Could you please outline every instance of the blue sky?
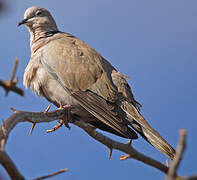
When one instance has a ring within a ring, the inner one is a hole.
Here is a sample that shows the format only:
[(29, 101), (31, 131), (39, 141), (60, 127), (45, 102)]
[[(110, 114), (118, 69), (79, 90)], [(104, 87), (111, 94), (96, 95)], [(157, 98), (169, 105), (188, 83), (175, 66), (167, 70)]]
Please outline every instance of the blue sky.
[[(142, 113), (151, 125), (171, 144), (176, 147), (179, 135), (179, 129), (184, 128), (188, 131), (187, 148), (179, 171), (179, 175), (188, 175), (197, 173), (196, 163), (197, 159), (195, 155), (197, 151), (196, 131), (197, 83), (196, 79), (197, 75), (197, 48), (197, 13), (196, 9), (197, 1), (193, 0), (188, 1), (182, 0), (148, 0), (118, 0), (114, 1), (110, 0), (89, 0), (59, 1), (49, 0), (45, 1), (37, 0), (31, 1), (21, 0), (15, 1), (7, 0), (7, 10), (4, 14), (0, 14), (0, 57), (1, 61), (0, 74), (1, 79), (9, 79), (12, 69), (15, 57), (19, 57), (19, 67), (17, 73), (19, 80), (18, 86), (23, 88), (22, 81), (24, 70), (30, 57), (29, 40), (29, 33), (25, 27), (16, 28), (18, 21), (22, 19), (25, 9), (34, 5), (44, 7), (50, 10), (55, 19), (60, 30), (71, 33), (83, 40), (94, 48), (107, 59), (121, 72), (130, 76), (129, 82), (136, 98), (143, 106)], [(10, 134), (6, 149), (25, 177), (30, 179), (53, 172), (62, 168), (69, 168), (68, 173), (51, 178), (55, 180), (67, 179), (71, 180), (86, 179), (133, 179), (137, 180), (144, 179), (163, 179), (165, 175), (154, 169), (134, 160), (119, 161), (122, 152), (114, 151), (112, 159), (108, 161), (108, 149), (91, 138), (80, 129), (72, 125), (70, 131), (62, 128), (51, 134), (45, 134), (46, 130), (51, 128), (57, 122), (40, 124), (36, 126), (32, 136), (27, 136), (32, 124), (27, 123), (19, 124)], [(36, 111), (43, 111), (50, 104), (43, 98), (37, 97), (29, 90), (25, 90), (25, 97), (23, 98), (11, 92), (8, 97), (4, 97), (4, 91), (0, 87), (0, 98), (1, 120), (6, 119), (13, 113), (7, 107), (11, 106), (19, 110)], [(164, 163), (166, 158), (142, 139), (133, 142), (133, 146), (140, 151)], [(124, 143), (128, 140), (106, 134)]]

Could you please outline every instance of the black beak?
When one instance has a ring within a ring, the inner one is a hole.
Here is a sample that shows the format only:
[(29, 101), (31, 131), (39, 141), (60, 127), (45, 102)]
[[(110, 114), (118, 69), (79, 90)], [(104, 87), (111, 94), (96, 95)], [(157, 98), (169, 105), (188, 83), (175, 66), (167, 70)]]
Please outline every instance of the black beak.
[(19, 22), (17, 26), (19, 26), (23, 24), (27, 23), (28, 19), (26, 18), (27, 19), (23, 19), (23, 20)]

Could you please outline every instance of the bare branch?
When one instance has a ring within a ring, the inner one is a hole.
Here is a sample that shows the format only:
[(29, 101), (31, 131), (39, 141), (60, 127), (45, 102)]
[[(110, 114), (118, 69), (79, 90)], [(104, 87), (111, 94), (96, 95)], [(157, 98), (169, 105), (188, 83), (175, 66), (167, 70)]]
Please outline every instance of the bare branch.
[(2, 165), (5, 169), (9, 175), (11, 179), (19, 180), (23, 180), (25, 179), (20, 173), (11, 159), (6, 153), (5, 151), (1, 151), (0, 149), (0, 164), (2, 164)]
[(82, 121), (74, 121), (73, 123), (84, 130), (92, 137), (106, 146), (111, 149), (116, 149), (121, 151), (124, 152), (129, 155), (129, 158), (132, 158), (142, 162), (155, 168), (165, 173), (169, 172), (168, 171), (168, 167), (167, 167), (163, 164), (147, 156), (142, 154), (136, 150), (131, 146), (129, 144), (125, 144), (115, 141), (108, 137), (96, 131), (94, 126), (93, 128), (93, 126)]
[(16, 58), (15, 61), (13, 70), (9, 81), (10, 81), (10, 83), (14, 81), (15, 76), (18, 65), (18, 58)]
[[(129, 157), (135, 159), (153, 167), (154, 167), (161, 171), (165, 173), (167, 173), (168, 169), (165, 165), (155, 160), (140, 153), (128, 144), (124, 144), (113, 140), (96, 131), (95, 129), (96, 128), (91, 125), (79, 120), (71, 122), (84, 130), (92, 137), (106, 146), (111, 149), (116, 149), (126, 153), (129, 154)], [(57, 119), (61, 119), (65, 116), (67, 112), (63, 109), (59, 109), (54, 111), (48, 112), (33, 112), (17, 111), (5, 121), (4, 125), (0, 129), (0, 145), (6, 144), (7, 139), (9, 134), (11, 131), (18, 123), (23, 122), (39, 123), (44, 122), (49, 122)]]
[(8, 137), (9, 134), (14, 127), (20, 122), (28, 122), (35, 123), (48, 122), (52, 121), (56, 119), (63, 118), (65, 115), (65, 110), (63, 109), (59, 109), (55, 111), (47, 112), (34, 112), (16, 111), (15, 109), (11, 108), (10, 109), (14, 110), (14, 114), (8, 118), (5, 122), (3, 122), (1, 127), (0, 128), (0, 164), (4, 167), (11, 178), (15, 180), (15, 179), (19, 180), (24, 179), (24, 178), (17, 169), (13, 162), (12, 161), (9, 157), (4, 150), (4, 147), (7, 141)]
[(3, 130), (1, 125), (0, 132), (0, 146), (2, 141), (3, 140), (7, 141), (8, 136), (11, 131), (18, 123), (23, 122), (39, 123), (46, 122), (50, 122), (55, 120), (56, 119), (63, 118), (65, 114), (65, 110), (63, 109), (59, 109), (54, 111), (48, 112), (33, 112), (17, 111), (6, 120), (4, 124), (5, 124), (4, 127), (7, 134), (5, 135), (4, 131)]
[(60, 174), (68, 171), (68, 169), (62, 169), (58, 171), (48, 175), (44, 176), (34, 179), (35, 180), (41, 180), (49, 178)]
[(179, 165), (181, 161), (183, 154), (184, 151), (186, 146), (185, 140), (186, 138), (186, 131), (185, 129), (181, 129), (180, 132), (180, 137), (179, 142), (177, 148), (176, 155), (169, 169), (168, 176), (167, 174), (166, 180), (173, 180), (176, 176), (176, 172)]
[(0, 86), (2, 86), (6, 93), (7, 96), (10, 90), (11, 91), (12, 91), (22, 96), (24, 96), (24, 91), (16, 86), (18, 81), (18, 79), (16, 79), (14, 80), (18, 64), (18, 59), (16, 59), (14, 64), (14, 68), (13, 69), (12, 74), (9, 80), (7, 81), (0, 80)]
[(197, 175), (193, 175), (193, 176), (186, 177), (181, 180), (197, 180)]

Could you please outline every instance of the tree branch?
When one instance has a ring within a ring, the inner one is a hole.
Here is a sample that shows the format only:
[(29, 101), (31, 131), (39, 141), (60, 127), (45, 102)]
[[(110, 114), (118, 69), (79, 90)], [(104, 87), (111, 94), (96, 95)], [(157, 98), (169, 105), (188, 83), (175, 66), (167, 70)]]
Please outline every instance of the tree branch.
[(155, 168), (156, 168), (164, 173), (167, 173), (168, 171), (168, 167), (167, 167), (163, 164), (145, 155), (144, 155), (136, 150), (131, 146), (128, 144), (121, 143), (114, 140), (96, 131), (94, 127), (92, 125), (85, 123), (82, 121), (74, 121), (73, 124), (74, 124), (81, 128), (92, 137), (109, 148), (110, 149), (116, 149), (121, 151), (129, 155), (128, 158), (132, 158), (136, 160), (140, 161)]
[(177, 148), (176, 155), (169, 169), (168, 174), (166, 178), (166, 180), (171, 180), (175, 179), (176, 175), (176, 172), (181, 161), (183, 154), (183, 153), (185, 149), (186, 145), (185, 140), (186, 142), (186, 131), (185, 129), (181, 129), (180, 132), (180, 137), (179, 142)]
[[(9, 117), (2, 125), (0, 129), (0, 146), (3, 151), (8, 138), (8, 136), (11, 131), (18, 123), (23, 122), (30, 122), (35, 124), (36, 123), (49, 122), (57, 119), (61, 119), (65, 116), (67, 112), (63, 109), (59, 109), (54, 111), (48, 112), (36, 112), (16, 111), (15, 109), (11, 108), (14, 112), (14, 114)], [(168, 169), (165, 165), (149, 157), (142, 154), (129, 145), (118, 142), (111, 139), (96, 131), (94, 127), (91, 125), (79, 120), (70, 122), (85, 130), (91, 137), (92, 137), (106, 146), (111, 149), (116, 149), (126, 153), (129, 154), (129, 158), (132, 158), (142, 162), (146, 164), (156, 168), (161, 171), (165, 173), (167, 173)], [(4, 166), (5, 163), (0, 162), (6, 170), (5, 164)], [(10, 162), (7, 162), (7, 164), (11, 164), (11, 160)]]
[(4, 150), (8, 137), (9, 134), (16, 125), (21, 122), (28, 122), (35, 123), (48, 122), (52, 121), (56, 119), (63, 118), (65, 115), (65, 110), (61, 109), (62, 110), (58, 109), (58, 110), (45, 113), (46, 112), (33, 112), (17, 111), (12, 108), (9, 109), (13, 109), (11, 110), (15, 111), (14, 114), (9, 117), (5, 122), (3, 121), (2, 125), (0, 128), (0, 163), (5, 169), (9, 175), (11, 179), (16, 180), (23, 180), (24, 178), (21, 174), (17, 169), (13, 162), (9, 157)]
[(14, 66), (10, 79), (7, 81), (0, 80), (0, 86), (2, 86), (6, 93), (7, 96), (10, 90), (11, 91), (12, 91), (22, 96), (24, 96), (24, 91), (16, 86), (18, 81), (18, 79), (16, 79), (14, 80), (18, 64), (18, 59), (16, 59), (14, 65)]
[(25, 180), (25, 179), (20, 173), (11, 159), (7, 154), (5, 151), (0, 150), (0, 164), (2, 164), (2, 165), (5, 169), (9, 175), (11, 179), (20, 180)]
[(35, 180), (41, 180), (49, 178), (60, 174), (68, 171), (68, 169), (62, 169), (58, 171), (48, 175), (44, 176), (34, 179)]

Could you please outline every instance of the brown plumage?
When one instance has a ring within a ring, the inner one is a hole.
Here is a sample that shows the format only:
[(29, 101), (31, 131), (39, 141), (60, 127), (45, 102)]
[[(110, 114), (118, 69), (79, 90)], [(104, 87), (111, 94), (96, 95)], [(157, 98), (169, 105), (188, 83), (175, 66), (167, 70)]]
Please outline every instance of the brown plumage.
[(139, 111), (141, 105), (135, 100), (130, 87), (125, 79), (128, 78), (119, 72), (106, 60), (96, 51), (79, 39), (67, 33), (59, 32), (55, 22), (51, 15), (46, 9), (38, 7), (31, 7), (26, 10), (23, 21), (18, 25), (25, 24), (30, 32), (31, 37), (30, 42), (32, 54), (28, 65), (26, 68), (24, 75), (24, 85), (31, 88), (32, 91), (43, 96), (48, 100), (57, 106), (66, 104), (73, 105), (71, 111), (74, 117), (78, 117), (83, 120), (92, 124), (96, 127), (120, 136), (131, 139), (138, 139), (137, 132), (145, 139), (163, 154), (172, 159), (174, 158), (175, 152), (173, 148), (152, 128), (142, 116)]

